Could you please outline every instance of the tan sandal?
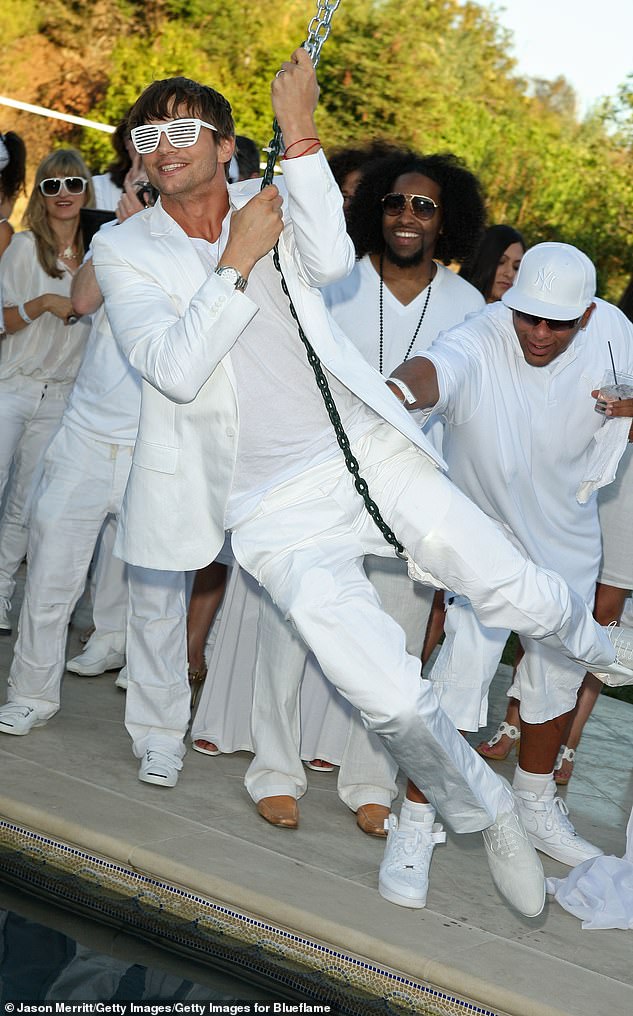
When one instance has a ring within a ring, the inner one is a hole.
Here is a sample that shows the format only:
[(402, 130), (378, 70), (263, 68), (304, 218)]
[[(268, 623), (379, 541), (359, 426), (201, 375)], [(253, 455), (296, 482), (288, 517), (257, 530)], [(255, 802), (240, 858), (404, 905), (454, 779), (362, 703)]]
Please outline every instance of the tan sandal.
[(199, 698), (208, 670), (206, 663), (196, 671), (188, 670), (188, 678), (191, 690), (191, 710), (192, 716), (195, 711)]
[[(515, 726), (502, 721), (499, 725), (495, 734), (489, 740), (481, 742), (475, 749), (481, 756), (490, 760), (505, 760), (514, 747), (518, 754), (520, 739), (520, 730)], [(498, 748), (495, 751), (495, 747), (505, 735), (511, 742), (509, 747), (504, 751)]]

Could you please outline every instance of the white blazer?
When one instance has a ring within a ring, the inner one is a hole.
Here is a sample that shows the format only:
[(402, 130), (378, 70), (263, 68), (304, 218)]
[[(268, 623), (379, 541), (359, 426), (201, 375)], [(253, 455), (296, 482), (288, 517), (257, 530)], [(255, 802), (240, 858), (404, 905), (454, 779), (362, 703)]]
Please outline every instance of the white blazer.
[[(132, 217), (117, 228), (95, 236), (93, 261), (113, 332), (131, 364), (143, 378), (139, 434), (120, 518), (117, 552), (125, 561), (145, 567), (174, 570), (196, 570), (214, 559), (224, 540), (224, 517), (235, 465), (239, 420), (230, 349), (258, 309), (256, 304), (214, 273), (208, 277), (189, 238), (159, 203)], [(284, 210), (286, 224), (278, 245), (282, 270), (302, 325), (323, 366), (443, 468), (444, 464), (402, 405), (328, 314), (319, 289), (349, 273), (354, 263), (354, 248), (346, 232), (341, 196), (322, 152), (282, 163), (287, 192)], [(260, 185), (254, 181), (228, 187), (232, 207), (241, 207)]]

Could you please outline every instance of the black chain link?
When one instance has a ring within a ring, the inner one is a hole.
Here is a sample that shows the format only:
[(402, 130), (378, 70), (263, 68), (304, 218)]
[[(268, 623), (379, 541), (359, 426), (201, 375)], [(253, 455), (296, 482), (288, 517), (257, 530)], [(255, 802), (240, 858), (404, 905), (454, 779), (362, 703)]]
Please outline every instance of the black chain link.
[[(306, 350), (308, 361), (313, 370), (318, 388), (321, 394), (347, 468), (353, 478), (355, 488), (362, 498), (367, 511), (389, 545), (393, 547), (399, 556), (406, 557), (405, 549), (383, 518), (379, 508), (370, 495), (368, 485), (360, 473), (360, 465), (352, 452), (349, 439), (345, 431), (326, 376), (319, 358), (303, 329), (291, 297), (282, 269), (277, 244), (273, 250), (273, 263), (280, 276), (281, 287), (288, 300), (290, 313), (297, 325), (299, 336)], [(329, 34), (331, 18), (341, 0), (320, 0), (317, 15), (310, 23), (308, 39), (304, 44), (316, 68), (322, 47)], [(273, 137), (268, 147), (268, 158), (261, 189), (272, 183), (275, 164), (282, 147), (282, 135), (276, 118), (273, 122)]]

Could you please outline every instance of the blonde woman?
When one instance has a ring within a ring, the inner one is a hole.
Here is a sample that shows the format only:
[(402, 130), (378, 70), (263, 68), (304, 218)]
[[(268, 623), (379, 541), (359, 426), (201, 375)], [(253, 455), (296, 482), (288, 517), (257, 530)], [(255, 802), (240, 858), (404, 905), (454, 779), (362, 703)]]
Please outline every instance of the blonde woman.
[(91, 176), (80, 154), (75, 149), (62, 149), (48, 155), (39, 165), (25, 214), (26, 231), (16, 234), (0, 260), (0, 279), (6, 336), (0, 345), (0, 500), (11, 477), (0, 522), (0, 635), (12, 633), (9, 615), (15, 573), (24, 556), (27, 544), (24, 508), (39, 458), (57, 427), (78, 370), (90, 323), (73, 318), (70, 297), (71, 278), (81, 263), (84, 253), (80, 227), (80, 209), (93, 203)]

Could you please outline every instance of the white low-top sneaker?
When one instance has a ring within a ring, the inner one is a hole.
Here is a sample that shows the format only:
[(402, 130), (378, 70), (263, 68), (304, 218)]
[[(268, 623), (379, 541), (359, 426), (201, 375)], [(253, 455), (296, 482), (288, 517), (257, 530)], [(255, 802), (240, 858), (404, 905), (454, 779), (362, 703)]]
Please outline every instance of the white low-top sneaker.
[(538, 797), (535, 793), (515, 790), (520, 816), (530, 841), (536, 849), (561, 862), (570, 866), (575, 866), (584, 861), (602, 854), (602, 850), (579, 835), (568, 817), (569, 812), (566, 803), (556, 795), (556, 785), (552, 780), (542, 796)]
[(78, 675), (87, 677), (98, 676), (108, 671), (121, 669), (125, 663), (125, 654), (123, 649), (124, 641), (124, 636), (113, 643), (113, 637), (104, 635), (93, 635), (79, 655), (66, 663), (66, 670)]
[(400, 906), (417, 909), (425, 907), (428, 889), (429, 871), (434, 845), (446, 842), (446, 834), (440, 824), (434, 823), (434, 812), (429, 812), (422, 822), (399, 824), (396, 816), (392, 813), (385, 821), (385, 827), (388, 833), (384, 856), (379, 869), (379, 893), (385, 899)]
[(0, 637), (5, 636), (10, 636), (12, 633), (12, 626), (9, 615), (11, 607), (10, 601), (0, 596)]
[(12, 702), (0, 706), (0, 733), (15, 735), (25, 735), (29, 733), (32, 728), (44, 725), (47, 721), (39, 717), (35, 710), (31, 707)]
[(176, 786), (179, 772), (182, 768), (182, 761), (177, 757), (165, 751), (149, 748), (141, 760), (138, 776), (140, 781), (170, 788)]
[(595, 676), (608, 686), (617, 687), (633, 684), (633, 630), (626, 627), (620, 626), (613, 622), (604, 629), (614, 647), (616, 656), (615, 661), (611, 666), (603, 668), (600, 672), (594, 671)]
[(492, 825), (483, 830), (483, 835), (487, 858), (493, 880), (501, 895), (518, 911), (526, 917), (536, 917), (542, 912), (545, 901), (545, 880), (542, 865), (534, 848), (531, 844), (519, 816), (516, 799), (509, 803), (509, 810), (500, 812)]

